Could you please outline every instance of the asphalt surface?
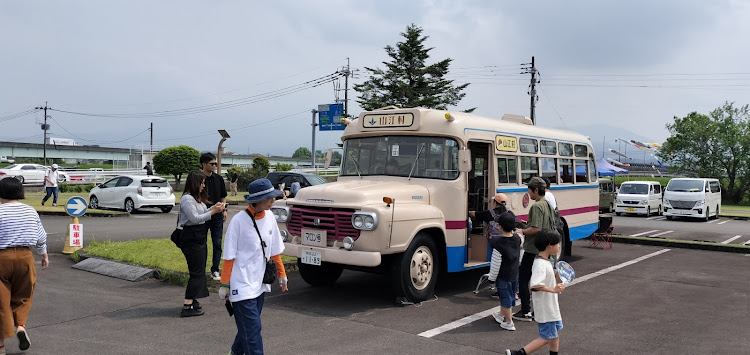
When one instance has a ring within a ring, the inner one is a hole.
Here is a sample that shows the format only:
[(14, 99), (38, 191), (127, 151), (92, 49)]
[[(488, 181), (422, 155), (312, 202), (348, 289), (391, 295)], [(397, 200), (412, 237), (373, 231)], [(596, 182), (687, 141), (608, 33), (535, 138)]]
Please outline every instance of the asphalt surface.
[(727, 241), (732, 244), (750, 244), (750, 221), (727, 218), (719, 218), (705, 222), (695, 219), (678, 219), (668, 220), (663, 216), (652, 216), (648, 218), (641, 216), (623, 216), (614, 216), (613, 222), (615, 234), (665, 238), (691, 241), (695, 240), (721, 243)]
[[(588, 240), (573, 242), (573, 264), (579, 283), (569, 286), (559, 299), (565, 327), (561, 332), (561, 351), (574, 354), (637, 353), (682, 354), (705, 353), (746, 354), (750, 344), (747, 333), (750, 328), (750, 286), (746, 273), (750, 265), (750, 255), (622, 244), (615, 243), (612, 249), (588, 249)], [(501, 353), (507, 348), (519, 348), (538, 336), (536, 323), (516, 322), (517, 332), (503, 331), (491, 317), (483, 317), (430, 337), (419, 335), (498, 306), (499, 302), (490, 298), (486, 287), (477, 295), (472, 292), (484, 269), (450, 275), (441, 280), (436, 291), (437, 298), (419, 305), (395, 306), (386, 279), (379, 275), (348, 271), (332, 287), (309, 287), (297, 273), (289, 273), (290, 292), (282, 294), (276, 289), (267, 296), (263, 314), (263, 331), (266, 354), (484, 354)], [(133, 283), (71, 269), (72, 262), (65, 256), (52, 254), (50, 269), (40, 272), (30, 319), (28, 325), (33, 347), (24, 354), (134, 354), (153, 353), (176, 354), (227, 354), (236, 330), (233, 319), (227, 316), (223, 304), (214, 294), (201, 301), (206, 312), (205, 316), (185, 319), (178, 318), (184, 288), (152, 280)], [(137, 214), (128, 218), (84, 218), (85, 233), (99, 233), (113, 240), (162, 237), (171, 230), (176, 214), (154, 213)], [(672, 234), (709, 233), (716, 229), (726, 236), (747, 228), (747, 222), (731, 221), (722, 225), (649, 220), (639, 217), (615, 217), (615, 232), (622, 234), (628, 230), (653, 230), (657, 225), (671, 226)], [(42, 216), (47, 231), (61, 227), (63, 231), (70, 218)], [(9, 354), (19, 353), (16, 339), (6, 339)]]

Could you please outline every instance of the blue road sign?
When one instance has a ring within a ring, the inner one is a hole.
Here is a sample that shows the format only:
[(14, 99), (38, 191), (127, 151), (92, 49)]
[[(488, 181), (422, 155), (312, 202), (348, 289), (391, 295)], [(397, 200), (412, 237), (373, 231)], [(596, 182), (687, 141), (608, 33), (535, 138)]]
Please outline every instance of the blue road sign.
[(343, 116), (343, 103), (337, 104), (327, 104), (318, 106), (319, 128), (320, 131), (325, 131), (344, 130), (345, 126), (340, 120)]
[(87, 210), (87, 204), (85, 199), (79, 196), (74, 196), (67, 201), (65, 207), (68, 214), (73, 217), (79, 217), (85, 214)]

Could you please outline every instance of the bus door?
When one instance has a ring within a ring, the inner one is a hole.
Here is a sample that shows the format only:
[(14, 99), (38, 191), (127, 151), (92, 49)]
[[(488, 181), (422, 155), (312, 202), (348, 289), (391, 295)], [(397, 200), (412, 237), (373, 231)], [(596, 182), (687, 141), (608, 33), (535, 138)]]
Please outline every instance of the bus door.
[[(486, 211), (489, 206), (489, 201), (494, 195), (494, 191), (490, 191), (490, 187), (495, 186), (491, 179), (490, 160), (493, 145), (489, 143), (469, 142), (468, 147), (471, 152), (471, 160), (473, 167), (471, 171), (467, 174), (468, 178), (467, 185), (468, 183), (468, 207), (469, 211)], [(489, 257), (487, 240), (484, 234), (482, 223), (478, 222), (474, 220), (472, 229), (467, 234), (467, 263), (469, 267), (473, 264), (484, 263), (489, 262)]]

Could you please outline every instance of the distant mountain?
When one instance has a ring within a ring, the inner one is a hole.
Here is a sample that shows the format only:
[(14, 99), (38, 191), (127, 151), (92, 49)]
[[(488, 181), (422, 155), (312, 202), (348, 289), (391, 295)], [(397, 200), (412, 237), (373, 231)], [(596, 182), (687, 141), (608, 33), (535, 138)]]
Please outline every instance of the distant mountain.
[[(592, 143), (597, 157), (602, 157), (618, 160), (619, 156), (609, 152), (609, 149), (614, 149), (626, 154), (631, 160), (621, 158), (623, 162), (648, 163), (655, 163), (655, 158), (650, 155), (656, 153), (638, 149), (624, 142), (621, 143), (616, 141), (618, 139), (633, 140), (645, 143), (663, 143), (652, 138), (624, 129), (604, 124), (594, 124), (596, 125), (572, 126), (567, 128), (561, 127), (555, 127), (557, 128), (570, 130), (588, 136)], [(604, 147), (604, 154), (601, 153)]]

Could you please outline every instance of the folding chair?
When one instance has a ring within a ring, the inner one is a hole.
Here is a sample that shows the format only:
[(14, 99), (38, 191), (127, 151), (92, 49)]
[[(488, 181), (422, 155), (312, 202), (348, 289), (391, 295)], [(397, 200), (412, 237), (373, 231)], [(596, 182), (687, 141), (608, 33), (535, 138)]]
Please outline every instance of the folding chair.
[(475, 291), (474, 289), (474, 294), (478, 294), (480, 290), (485, 283), (491, 283), (490, 290), (494, 290), (495, 288), (494, 283), (489, 282), (489, 274), (483, 274), (479, 279)]
[(597, 230), (591, 235), (589, 247), (597, 247), (601, 246), (602, 249), (611, 248), (612, 246), (613, 220), (612, 216), (599, 216), (599, 226)]

